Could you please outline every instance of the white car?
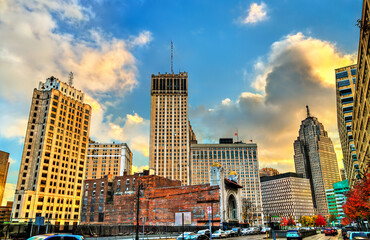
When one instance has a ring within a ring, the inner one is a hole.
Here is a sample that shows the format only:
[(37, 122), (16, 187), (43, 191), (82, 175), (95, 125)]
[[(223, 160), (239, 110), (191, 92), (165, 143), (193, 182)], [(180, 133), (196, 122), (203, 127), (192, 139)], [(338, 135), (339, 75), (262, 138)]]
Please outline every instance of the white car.
[(220, 229), (216, 231), (217, 232), (212, 233), (212, 238), (226, 238), (227, 236), (226, 232)]
[(184, 234), (179, 235), (177, 238), (177, 240), (184, 240), (188, 235), (194, 233), (192, 232), (184, 232)]

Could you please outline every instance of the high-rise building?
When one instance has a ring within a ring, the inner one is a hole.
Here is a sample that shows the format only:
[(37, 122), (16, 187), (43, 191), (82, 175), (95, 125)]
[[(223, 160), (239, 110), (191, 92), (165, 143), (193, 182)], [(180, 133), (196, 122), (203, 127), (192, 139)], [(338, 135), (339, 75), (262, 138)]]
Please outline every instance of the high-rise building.
[(248, 200), (250, 207), (250, 215), (246, 221), (255, 224), (263, 224), (263, 216), (261, 194), (259, 172), (259, 164), (257, 154), (257, 143), (245, 143), (239, 142), (233, 143), (234, 140), (224, 141), (228, 139), (220, 139), (220, 142), (227, 142), (229, 143), (209, 144), (201, 144), (193, 143), (191, 144), (190, 167), (190, 176), (192, 185), (208, 183), (210, 180), (209, 172), (213, 164), (217, 162), (223, 167), (226, 175), (234, 172), (238, 175), (239, 179), (238, 183), (242, 186), (242, 198)]
[(10, 165), (9, 160), (9, 153), (5, 152), (0, 150), (0, 206), (2, 203), (6, 182), (8, 173), (9, 165)]
[(152, 75), (151, 88), (151, 106), (150, 129), (150, 168), (154, 170), (155, 174), (164, 177), (175, 180), (181, 180), (184, 185), (189, 184), (189, 154), (190, 142), (195, 136), (191, 129), (188, 117), (188, 75), (185, 71), (178, 74), (170, 73)]
[(315, 208), (316, 208), (317, 213), (327, 217), (329, 214), (325, 190), (327, 189), (331, 189), (333, 183), (340, 181), (340, 178), (336, 156), (332, 142), (324, 128), (323, 124), (319, 122), (317, 118), (310, 115), (308, 105), (307, 108), (307, 117), (303, 120), (299, 131), (299, 135), (297, 139), (294, 143), (294, 154), (295, 168), (297, 173), (302, 174), (304, 178), (310, 179), (313, 202)]
[(341, 168), (343, 169), (340, 169), (341, 181), (342, 179), (342, 181), (347, 179), (345, 172), (345, 169)]
[(329, 211), (329, 214), (337, 217), (336, 223), (338, 224), (342, 221), (340, 220), (345, 217), (345, 215), (343, 211), (343, 204), (345, 204), (346, 200), (346, 194), (349, 190), (349, 187), (348, 180), (344, 180), (333, 184), (333, 188), (331, 189), (327, 189), (326, 192), (327, 199)]
[(84, 102), (84, 93), (54, 77), (49, 77), (45, 83), (40, 82), (38, 89), (34, 89), (32, 99), (21, 163), (14, 201), (12, 216), (13, 221), (27, 222), (38, 217), (44, 217), (49, 220), (51, 224), (72, 225), (77, 225), (79, 220), (81, 194), (89, 137), (89, 129), (91, 114), (91, 107)]
[(303, 178), (303, 174), (291, 173), (286, 173), (273, 176), (269, 176), (261, 177), (261, 187), (262, 199), (264, 215), (270, 217), (272, 221), (277, 222), (281, 221), (282, 217), (292, 217), (297, 221), (303, 216), (310, 216), (314, 215), (314, 210), (311, 191), (310, 183), (309, 179)]
[(369, 76), (370, 50), (368, 42), (369, 42), (369, 34), (370, 30), (369, 25), (370, 11), (369, 13), (370, 0), (364, 0), (363, 3), (359, 44), (358, 55), (358, 68), (355, 94), (354, 99), (353, 124), (352, 130), (353, 136), (359, 167), (361, 173), (370, 172), (370, 133), (370, 83)]
[(86, 172), (85, 179), (99, 179), (109, 174), (113, 176), (123, 176), (126, 172), (126, 174), (130, 175), (132, 171), (132, 157), (133, 155), (130, 149), (126, 143), (100, 143), (92, 141), (89, 144), (86, 166)]
[(353, 107), (355, 90), (357, 67), (357, 65), (352, 65), (344, 67), (335, 70), (336, 78), (336, 88), (337, 110), (337, 122), (343, 156), (343, 161), (345, 169), (346, 174), (349, 181), (350, 186), (352, 186), (360, 176), (358, 172), (359, 172), (359, 166), (353, 138), (352, 129), (353, 123), (352, 125)]

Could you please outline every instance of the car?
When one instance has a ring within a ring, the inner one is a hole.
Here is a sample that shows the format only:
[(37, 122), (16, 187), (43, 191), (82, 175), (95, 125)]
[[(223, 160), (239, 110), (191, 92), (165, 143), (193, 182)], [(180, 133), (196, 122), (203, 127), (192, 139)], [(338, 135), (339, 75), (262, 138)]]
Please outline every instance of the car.
[(264, 234), (268, 231), (267, 228), (263, 227), (262, 228), (260, 231), (260, 233), (263, 233)]
[(345, 226), (344, 228), (343, 226), (341, 233), (344, 240), (349, 238), (347, 236), (348, 232), (355, 231), (356, 229), (355, 227), (351, 226)]
[(258, 227), (253, 227), (253, 234), (260, 234), (260, 228)]
[(45, 234), (41, 235), (37, 235), (29, 238), (26, 240), (84, 240), (84, 237), (79, 235), (65, 234)]
[(211, 237), (211, 233), (209, 229), (203, 229), (205, 230), (200, 230), (196, 233), (206, 235), (209, 237)]
[(217, 232), (212, 233), (212, 238), (223, 238), (227, 237), (227, 234), (222, 230), (220, 229), (216, 231)]
[(209, 237), (203, 234), (194, 233), (190, 233), (192, 234), (187, 234), (189, 235), (185, 236), (185, 240), (209, 240)]
[(288, 230), (286, 234), (286, 236), (287, 240), (294, 239), (302, 240), (302, 236), (300, 232), (297, 230)]
[(234, 231), (232, 230), (226, 230), (225, 232), (227, 235), (227, 237), (235, 237), (236, 235)]
[(331, 228), (326, 228), (324, 232), (325, 234), (325, 236), (332, 235), (334, 236), (334, 230)]
[(235, 227), (231, 229), (235, 232), (236, 236), (241, 236), (241, 228), (237, 227)]
[(241, 234), (244, 236), (249, 234), (246, 233), (250, 230), (247, 228), (243, 228), (241, 231)]
[(350, 233), (348, 238), (349, 240), (360, 239), (369, 239), (370, 237), (370, 232), (364, 232), (354, 231)]
[(193, 234), (193, 232), (184, 232), (184, 233), (180, 235), (175, 239), (180, 240), (185, 240), (186, 236), (190, 234)]

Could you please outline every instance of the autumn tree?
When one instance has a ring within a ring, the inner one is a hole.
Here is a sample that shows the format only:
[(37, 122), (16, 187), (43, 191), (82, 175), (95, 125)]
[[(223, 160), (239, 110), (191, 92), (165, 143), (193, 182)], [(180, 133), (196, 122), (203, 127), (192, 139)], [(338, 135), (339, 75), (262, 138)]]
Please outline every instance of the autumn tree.
[(335, 214), (331, 214), (329, 217), (329, 221), (331, 222), (335, 222), (337, 219), (337, 215)]
[(301, 222), (302, 226), (306, 227), (311, 225), (311, 222), (312, 220), (310, 216), (302, 216), (300, 219), (300, 224)]
[(343, 210), (346, 216), (354, 220), (361, 220), (365, 218), (370, 219), (370, 173), (368, 173), (363, 179), (356, 183), (352, 189), (346, 194), (347, 198), (346, 202), (343, 206)]
[(293, 218), (292, 219), (291, 215), (287, 221), (287, 226), (295, 226), (296, 224)]
[(316, 220), (315, 221), (315, 225), (318, 226), (324, 226), (326, 225), (326, 221), (324, 217), (322, 215), (318, 215)]

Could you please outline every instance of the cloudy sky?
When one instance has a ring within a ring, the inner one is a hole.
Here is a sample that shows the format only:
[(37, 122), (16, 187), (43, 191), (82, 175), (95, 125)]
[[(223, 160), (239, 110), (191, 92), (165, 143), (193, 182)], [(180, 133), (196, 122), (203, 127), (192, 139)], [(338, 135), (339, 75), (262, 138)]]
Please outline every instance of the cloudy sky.
[(289, 0), (263, 1), (165, 0), (161, 1), (145, 0), (54, 0), (0, 0), (0, 149), (10, 153), (11, 164), (8, 176), (6, 198), (11, 200), (17, 179), (32, 91), (42, 81), (53, 75), (66, 82), (69, 71), (74, 72), (74, 86), (86, 92), (86, 99), (93, 108), (90, 138), (99, 141), (116, 141), (127, 142), (133, 151), (135, 169), (147, 166), (150, 113), (150, 86), (151, 74), (170, 72), (170, 41), (174, 41), (174, 70), (189, 72), (189, 92), (190, 120), (199, 141), (203, 143), (216, 142), (219, 137), (233, 137), (236, 128), (242, 140), (247, 141), (251, 139), (259, 145), (260, 167), (276, 167), (280, 172), (293, 171), (293, 142), (296, 138), (300, 122), (305, 116), (305, 105), (309, 105), (312, 113), (323, 123), (335, 145), (339, 166), (342, 167), (341, 154), (336, 122), (335, 88), (334, 69), (356, 62), (359, 30), (355, 25), (357, 19), (361, 18), (362, 0)]

